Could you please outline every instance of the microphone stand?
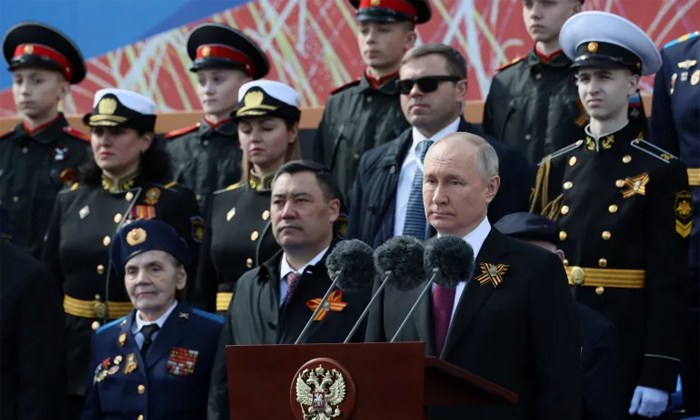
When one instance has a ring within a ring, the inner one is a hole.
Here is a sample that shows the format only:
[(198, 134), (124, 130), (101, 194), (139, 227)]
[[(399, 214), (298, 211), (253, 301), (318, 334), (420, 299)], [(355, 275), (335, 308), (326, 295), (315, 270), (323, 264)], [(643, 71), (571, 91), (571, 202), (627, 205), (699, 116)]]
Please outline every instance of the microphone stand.
[(392, 271), (385, 271), (385, 278), (365, 308), (356, 322), (352, 329), (347, 336), (343, 344), (347, 344), (351, 339), (353, 335), (354, 335), (364, 319), (366, 318), (372, 305), (377, 298), (385, 287), (388, 282), (389, 278), (392, 274)]
[(433, 273), (431, 278), (424, 288), (416, 301), (412, 307), (392, 338), (390, 343), (394, 343), (400, 333), (403, 329), (421, 301), (427, 293), (433, 283), (439, 274), (439, 268), (433, 268)]
[(336, 276), (328, 290), (319, 303), (316, 309), (311, 316), (301, 332), (294, 344), (295, 345), (299, 344), (302, 338), (307, 331), (310, 327), (314, 319), (326, 303), (331, 293), (335, 288), (340, 277), (341, 272), (336, 270)]

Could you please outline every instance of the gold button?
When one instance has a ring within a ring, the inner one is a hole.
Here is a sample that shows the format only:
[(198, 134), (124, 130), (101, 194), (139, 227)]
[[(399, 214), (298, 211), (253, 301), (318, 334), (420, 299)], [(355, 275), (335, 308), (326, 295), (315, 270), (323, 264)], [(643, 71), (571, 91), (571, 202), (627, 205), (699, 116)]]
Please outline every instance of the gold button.
[(95, 331), (100, 328), (100, 323), (98, 321), (94, 321), (91, 326), (92, 330)]
[(111, 238), (109, 236), (105, 236), (103, 240), (103, 243), (105, 247), (109, 246), (109, 245), (111, 242)]
[(577, 266), (572, 268), (571, 273), (571, 279), (574, 284), (579, 285), (583, 284), (584, 283), (585, 273), (584, 269), (580, 267)]
[(268, 220), (270, 216), (270, 212), (267, 210), (265, 210), (262, 214), (262, 219), (264, 220)]
[(125, 196), (126, 201), (131, 201), (133, 199), (134, 195), (132, 192), (127, 192)]
[(207, 140), (203, 141), (203, 145), (206, 146), (210, 145), (209, 144), (209, 142), (210, 141)]
[(141, 384), (142, 385), (138, 385), (137, 389), (139, 394), (144, 394), (145, 392), (145, 386)]
[(559, 239), (563, 241), (564, 240), (567, 238), (567, 233), (564, 231), (560, 231), (559, 235)]
[(117, 213), (116, 215), (115, 213), (114, 219), (114, 223), (119, 223), (121, 221), (122, 217), (123, 216), (119, 213)]
[(600, 267), (604, 268), (607, 267), (607, 263), (608, 263), (606, 259), (605, 258), (601, 258), (598, 263)]
[(537, 78), (535, 79), (539, 79), (538, 80), (542, 78), (542, 74), (541, 73), (537, 73), (535, 77)]
[(574, 166), (576, 164), (577, 160), (578, 159), (574, 156), (569, 159), (569, 164), (570, 166)]
[(569, 206), (563, 206), (560, 211), (562, 212), (560, 213), (564, 215), (568, 214), (570, 209)]
[(623, 163), (627, 164), (627, 163), (631, 162), (632, 158), (630, 155), (624, 155), (622, 159)]
[(13, 202), (16, 203), (19, 201), (19, 196), (13, 196)]
[(252, 241), (256, 241), (258, 239), (259, 235), (259, 233), (257, 231), (253, 231), (251, 235), (251, 239)]
[(618, 179), (615, 183), (616, 187), (619, 188), (620, 188), (624, 187), (625, 183), (626, 182), (622, 179)]
[(564, 266), (568, 266), (568, 259), (564, 259), (563, 262)]
[(143, 420), (144, 418), (144, 416), (143, 415), (139, 415), (137, 418), (137, 420)]
[(28, 149), (29, 148), (25, 147), (23, 148), (22, 149), (22, 153), (24, 154), (28, 153)]
[(249, 257), (246, 261), (246, 265), (248, 268), (252, 268), (253, 264), (253, 260), (250, 258)]
[(612, 205), (610, 205), (608, 209), (610, 213), (616, 213), (618, 210), (618, 206), (614, 204)]
[(355, 160), (359, 160), (361, 156), (359, 153), (355, 153), (354, 156), (353, 156)]
[(604, 292), (604, 287), (600, 286), (598, 286), (595, 290), (596, 294), (598, 295), (602, 295)]
[(528, 134), (525, 136), (525, 140), (527, 141), (530, 141), (532, 137), (530, 134)]
[(202, 195), (201, 194), (197, 194), (196, 196), (196, 200), (199, 201), (201, 201), (202, 197)]
[(602, 232), (602, 239), (605, 240), (609, 240), (611, 237), (611, 233), (609, 231), (606, 231)]
[(563, 184), (565, 185), (563, 185), (564, 189), (568, 190), (572, 188), (573, 187), (573, 183), (570, 181), (567, 182)]
[(101, 263), (100, 265), (98, 265), (96, 270), (98, 274), (102, 275), (104, 272), (104, 267)]

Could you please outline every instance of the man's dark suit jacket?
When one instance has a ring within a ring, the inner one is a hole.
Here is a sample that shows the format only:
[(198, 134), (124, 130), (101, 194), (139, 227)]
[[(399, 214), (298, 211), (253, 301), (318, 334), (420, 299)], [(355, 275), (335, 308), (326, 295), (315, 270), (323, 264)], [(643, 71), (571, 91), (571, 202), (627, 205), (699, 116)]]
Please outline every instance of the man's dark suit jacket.
[[(450, 326), (441, 358), (518, 394), (519, 403), (497, 406), (475, 406), (439, 407), (431, 410), (431, 420), (475, 419), (502, 420), (577, 420), (581, 417), (582, 395), (582, 380), (580, 366), (580, 352), (576, 310), (561, 260), (554, 254), (529, 244), (509, 238), (492, 228), (476, 258), (474, 278), (469, 280), (462, 295)], [(366, 342), (383, 342), (391, 339), (423, 287), (409, 292), (399, 292), (389, 287), (373, 306), (368, 321)], [(413, 321), (399, 334), (398, 341), (425, 341), (427, 355), (433, 355), (434, 349), (432, 326), (432, 298), (425, 298), (413, 316)], [(504, 264), (508, 266), (500, 284), (495, 288), (491, 282), (481, 283), (474, 279), (483, 273), (479, 263)]]
[[(396, 193), (402, 164), (412, 144), (412, 129), (409, 128), (393, 141), (364, 153), (360, 162), (354, 184), (347, 234), (347, 238), (360, 239), (375, 248), (394, 236), (394, 225)], [(489, 206), (488, 212), (489, 222), (494, 223), (507, 214), (529, 210), (528, 202), (531, 191), (531, 185), (534, 175), (524, 156), (506, 144), (484, 134), (480, 129), (461, 118), (457, 131), (474, 134), (485, 138), (498, 154), (501, 185), (495, 198)]]

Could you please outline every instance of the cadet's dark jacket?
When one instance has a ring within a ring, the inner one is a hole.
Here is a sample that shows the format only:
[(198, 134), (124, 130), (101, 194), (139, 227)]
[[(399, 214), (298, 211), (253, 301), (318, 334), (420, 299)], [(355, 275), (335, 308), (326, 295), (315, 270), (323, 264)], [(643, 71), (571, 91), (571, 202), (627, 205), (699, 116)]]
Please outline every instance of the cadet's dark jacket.
[(58, 287), (45, 266), (30, 256), (27, 252), (16, 247), (5, 240), (0, 240), (0, 417), (4, 420), (52, 420), (61, 419), (65, 392), (66, 364), (64, 357), (66, 347), (63, 311)]
[(229, 306), (236, 281), (247, 271), (272, 258), (280, 248), (273, 235), (270, 216), (271, 186), (273, 175), (260, 179), (251, 173), (247, 184), (235, 184), (224, 190), (214, 193), (210, 214), (207, 219), (204, 233), (199, 267), (193, 302), (208, 311), (225, 313)]
[(328, 167), (333, 174), (342, 194), (342, 202), (348, 209), (351, 204), (352, 189), (360, 158), (364, 152), (384, 144), (396, 138), (409, 126), (401, 110), (399, 93), (393, 78), (377, 88), (373, 89), (365, 74), (361, 79), (337, 90), (327, 99), (322, 120), (317, 130), (314, 146), (314, 159)]
[(551, 204), (549, 217), (558, 217), (561, 246), (567, 256), (569, 282), (576, 285), (576, 300), (597, 310), (617, 326), (622, 377), (621, 399), (629, 402), (636, 385), (670, 391), (674, 390), (678, 373), (684, 308), (683, 288), (687, 270), (687, 250), (692, 212), (692, 204), (685, 167), (680, 161), (656, 150), (646, 142), (637, 140), (636, 128), (628, 124), (619, 131), (596, 140), (589, 136), (574, 149), (553, 159), (565, 162), (564, 179), (550, 179), (550, 183), (563, 186), (563, 196)]
[(77, 178), (78, 166), (82, 164), (89, 152), (89, 136), (70, 127), (63, 115), (59, 114), (55, 120), (33, 131), (28, 130), (23, 123), (19, 123), (14, 130), (0, 137), (0, 201), (9, 211), (11, 223), (16, 234), (14, 241), (31, 252), (35, 257), (40, 258), (43, 240), (57, 194), (65, 185), (70, 186)]
[(124, 217), (130, 220), (157, 218), (171, 224), (188, 243), (191, 251), (193, 264), (189, 271), (190, 279), (195, 275), (199, 249), (197, 236), (201, 237), (203, 222), (198, 213), (197, 204), (191, 191), (174, 183), (162, 185), (132, 177), (124, 179), (117, 185), (104, 179), (103, 185), (75, 185), (59, 194), (49, 227), (42, 257), (63, 290), (68, 334), (68, 395), (83, 395), (90, 354), (90, 340), (98, 321), (103, 321), (93, 308), (95, 300), (114, 302), (106, 319), (113, 319), (123, 316), (131, 310), (131, 304), (124, 286), (124, 281), (110, 267), (108, 248), (112, 238)]
[(173, 180), (194, 191), (202, 215), (208, 215), (213, 192), (223, 189), (232, 184), (236, 183), (241, 177), (241, 169), (242, 153), (237, 135), (236, 125), (230, 120), (214, 127), (204, 119), (194, 126), (167, 133), (164, 137), (167, 143), (166, 148), (171, 157)]
[[(395, 199), (402, 163), (412, 143), (412, 129), (408, 129), (396, 139), (365, 154), (362, 159), (355, 184), (347, 234), (348, 238), (359, 239), (376, 248), (394, 235)], [(501, 184), (498, 193), (489, 206), (488, 217), (491, 222), (495, 222), (507, 214), (526, 211), (528, 198), (531, 191), (531, 180), (526, 177), (532, 176), (532, 171), (522, 155), (504, 143), (483, 134), (481, 130), (461, 119), (457, 131), (471, 133), (484, 137), (494, 148), (498, 156)]]
[[(237, 282), (233, 299), (226, 315), (220, 342), (214, 366), (209, 397), (208, 420), (229, 420), (228, 393), (225, 353), (225, 345), (238, 345), (293, 344), (313, 312), (309, 301), (318, 298), (322, 298), (332, 283), (328, 276), (325, 261), (332, 249), (332, 244), (323, 259), (317, 265), (308, 267), (302, 275), (290, 301), (280, 310), (280, 267), (283, 252), (279, 251), (275, 256), (258, 267), (249, 271)], [(334, 291), (346, 305), (339, 311), (332, 310), (325, 313), (324, 319), (314, 322), (302, 341), (306, 343), (342, 343), (370, 299), (371, 287), (367, 287), (365, 291), (344, 293), (339, 290)], [(360, 328), (356, 336), (364, 337), (364, 328)]]

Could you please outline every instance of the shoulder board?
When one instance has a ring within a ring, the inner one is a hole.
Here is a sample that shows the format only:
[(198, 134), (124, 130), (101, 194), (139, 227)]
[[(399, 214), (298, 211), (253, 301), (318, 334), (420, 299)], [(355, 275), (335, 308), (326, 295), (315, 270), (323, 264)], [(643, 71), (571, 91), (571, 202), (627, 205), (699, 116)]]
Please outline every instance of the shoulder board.
[(663, 47), (665, 49), (693, 38), (700, 36), (700, 31), (696, 31), (684, 35), (675, 40), (668, 43)]
[(199, 128), (200, 124), (200, 123), (195, 124), (195, 125), (171, 131), (165, 134), (164, 137), (166, 139), (177, 137), (181, 135), (189, 133)]
[(523, 60), (527, 55), (522, 55), (524, 56), (517, 57), (510, 62), (496, 69), (496, 72), (499, 72)]
[(63, 131), (68, 134), (74, 137), (84, 141), (90, 143), (91, 139), (90, 135), (74, 128), (70, 126), (65, 126), (67, 127), (63, 127)]
[(95, 334), (98, 334), (105, 330), (110, 328), (115, 325), (121, 323), (121, 322), (126, 320), (127, 316), (125, 316), (110, 322), (102, 326), (97, 330), (96, 330)]
[(214, 314), (197, 309), (192, 308), (192, 312), (200, 316), (209, 320), (214, 321), (222, 325), (224, 321), (224, 317), (219, 315)]
[(538, 163), (538, 167), (551, 160), (570, 152), (576, 149), (581, 146), (585, 142), (582, 140), (578, 140), (578, 141), (563, 148), (558, 150), (547, 156), (542, 159), (540, 163)]
[(233, 184), (225, 188), (214, 192), (215, 195), (218, 194), (225, 192), (232, 191), (239, 188), (245, 185), (239, 182), (234, 184)]
[(678, 158), (661, 148), (653, 144), (642, 139), (637, 138), (630, 143), (632, 147), (633, 147), (664, 162), (667, 163), (674, 159)]
[(162, 187), (165, 189), (169, 189), (178, 184), (178, 183), (174, 181), (169, 183)]
[(331, 95), (338, 93), (351, 87), (353, 87), (359, 85), (361, 79), (357, 79), (357, 80), (350, 82), (335, 89), (331, 91)]
[(74, 191), (79, 187), (79, 183), (77, 182), (76, 182), (72, 184), (70, 188), (70, 191)]

